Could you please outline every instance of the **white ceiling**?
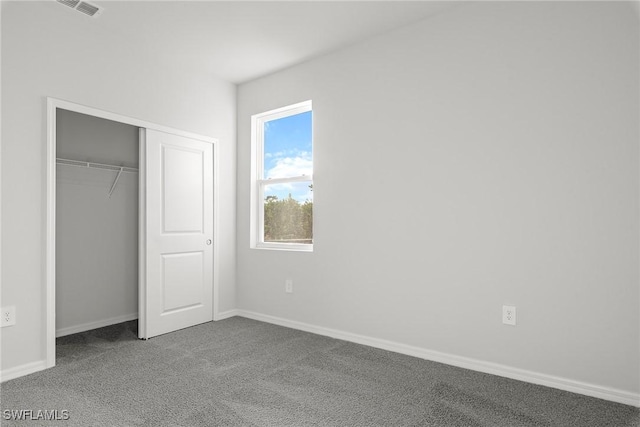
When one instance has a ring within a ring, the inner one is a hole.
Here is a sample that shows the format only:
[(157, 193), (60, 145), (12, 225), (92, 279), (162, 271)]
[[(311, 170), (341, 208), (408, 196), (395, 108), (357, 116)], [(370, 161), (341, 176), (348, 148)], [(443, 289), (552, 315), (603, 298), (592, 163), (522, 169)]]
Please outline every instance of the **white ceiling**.
[(230, 82), (239, 84), (402, 26), (421, 20), (462, 3), (451, 1), (218, 1), (127, 1), (86, 0), (105, 9), (99, 17), (91, 18), (51, 0), (52, 6), (75, 17), (81, 27), (85, 27), (88, 22), (104, 31), (114, 34), (164, 61), (177, 61), (212, 73)]

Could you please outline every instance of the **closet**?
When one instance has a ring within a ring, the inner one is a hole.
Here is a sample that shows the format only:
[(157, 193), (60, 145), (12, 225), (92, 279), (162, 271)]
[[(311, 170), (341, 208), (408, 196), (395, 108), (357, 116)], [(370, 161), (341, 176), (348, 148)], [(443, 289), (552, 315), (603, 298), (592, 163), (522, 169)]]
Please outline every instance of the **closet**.
[(217, 300), (217, 265), (219, 254), (217, 244), (217, 184), (215, 164), (218, 143), (216, 139), (53, 98), (47, 98), (47, 114), (46, 289), (47, 367), (55, 366), (55, 338), (138, 318), (138, 338), (146, 339), (214, 320)]
[(138, 318), (138, 203), (139, 127), (61, 109), (57, 109), (56, 118), (56, 252), (55, 273), (56, 336), (66, 335)]

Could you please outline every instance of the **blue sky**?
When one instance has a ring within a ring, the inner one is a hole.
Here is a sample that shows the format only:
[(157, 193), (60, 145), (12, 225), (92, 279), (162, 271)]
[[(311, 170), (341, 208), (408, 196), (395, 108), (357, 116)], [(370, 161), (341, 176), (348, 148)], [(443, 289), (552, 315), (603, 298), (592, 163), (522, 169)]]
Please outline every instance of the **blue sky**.
[[(264, 168), (265, 178), (279, 178), (306, 175), (312, 175), (313, 171), (312, 154), (312, 111), (307, 112), (270, 121), (265, 123), (264, 134)], [(279, 199), (287, 198), (290, 192), (294, 199), (303, 202), (308, 199), (312, 201), (312, 193), (308, 187), (309, 183), (297, 183), (293, 184), (277, 184), (265, 186), (265, 195), (277, 195)]]

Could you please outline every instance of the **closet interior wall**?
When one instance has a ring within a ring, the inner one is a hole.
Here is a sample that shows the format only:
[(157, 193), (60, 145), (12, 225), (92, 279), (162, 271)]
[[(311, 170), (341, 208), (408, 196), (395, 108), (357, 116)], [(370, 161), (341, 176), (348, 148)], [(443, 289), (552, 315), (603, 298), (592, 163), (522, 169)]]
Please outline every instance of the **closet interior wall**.
[[(109, 192), (116, 179), (117, 171), (68, 165), (58, 163), (56, 189), (56, 335), (61, 336), (137, 318), (138, 314), (138, 173), (121, 173), (110, 196)], [(57, 158), (137, 168), (139, 161), (138, 127), (59, 109), (56, 122)]]

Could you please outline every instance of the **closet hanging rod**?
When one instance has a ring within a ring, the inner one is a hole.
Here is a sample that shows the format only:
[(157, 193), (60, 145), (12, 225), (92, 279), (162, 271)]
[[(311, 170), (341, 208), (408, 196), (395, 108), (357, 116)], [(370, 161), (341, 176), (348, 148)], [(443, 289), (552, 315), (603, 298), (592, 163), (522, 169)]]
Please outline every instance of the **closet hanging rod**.
[(137, 173), (138, 169), (136, 168), (105, 164), (90, 162), (81, 161), (61, 158), (57, 158), (56, 163), (58, 164), (81, 167), (94, 168), (109, 170), (118, 172), (120, 171), (124, 172)]

